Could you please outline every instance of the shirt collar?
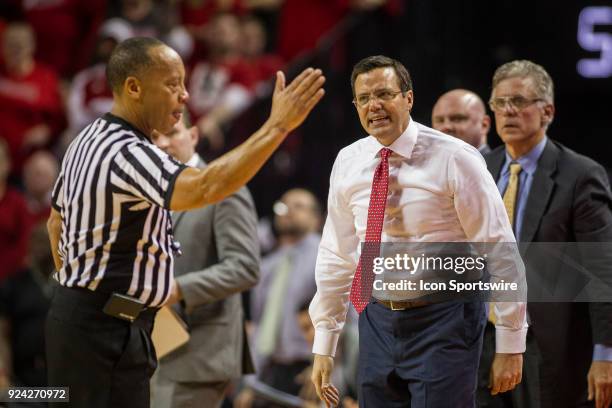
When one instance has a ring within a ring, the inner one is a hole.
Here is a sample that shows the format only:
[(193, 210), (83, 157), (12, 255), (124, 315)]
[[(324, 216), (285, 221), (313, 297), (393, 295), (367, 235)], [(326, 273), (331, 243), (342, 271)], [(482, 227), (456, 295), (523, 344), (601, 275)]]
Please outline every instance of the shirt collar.
[(505, 160), (504, 164), (502, 168), (502, 175), (508, 173), (510, 163), (514, 161), (519, 163), (521, 165), (521, 169), (530, 175), (534, 173), (537, 168), (537, 163), (543, 152), (547, 142), (547, 136), (545, 135), (543, 139), (526, 154), (514, 160), (513, 160), (506, 150), (505, 156)]
[(406, 129), (393, 143), (388, 146), (383, 145), (373, 136), (369, 136), (368, 139), (370, 143), (372, 157), (376, 157), (382, 148), (387, 147), (395, 153), (400, 155), (406, 158), (410, 158), (418, 136), (418, 125), (409, 117), (409, 123)]
[(152, 143), (150, 137), (148, 136), (135, 126), (129, 122), (124, 119), (113, 114), (108, 112), (102, 116), (107, 121), (120, 124), (132, 130), (137, 135), (143, 138)]
[(199, 159), (199, 157), (197, 153), (194, 153), (190, 159), (185, 163), (186, 166), (193, 167), (198, 167)]

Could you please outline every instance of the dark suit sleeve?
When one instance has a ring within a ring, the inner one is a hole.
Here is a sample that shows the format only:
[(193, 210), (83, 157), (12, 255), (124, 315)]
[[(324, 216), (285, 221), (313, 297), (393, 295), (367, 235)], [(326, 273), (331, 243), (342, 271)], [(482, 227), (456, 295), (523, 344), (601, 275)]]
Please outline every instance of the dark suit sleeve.
[(257, 217), (252, 197), (245, 187), (236, 193), (217, 204), (214, 211), (213, 228), (219, 262), (207, 268), (193, 271), (175, 278), (180, 287), (188, 310), (199, 305), (218, 301), (253, 287), (259, 279), (259, 247), (257, 233)]
[[(608, 243), (593, 249), (588, 245), (584, 246), (583, 250), (597, 252), (583, 254), (583, 259), (588, 270), (593, 272), (602, 282), (603, 286), (607, 287), (608, 294), (612, 288), (612, 251), (603, 249), (612, 245), (612, 201), (607, 174), (601, 166), (595, 164), (587, 168), (576, 184), (574, 207), (573, 228), (578, 242), (588, 242)], [(607, 346), (612, 346), (612, 303), (589, 303), (589, 309), (593, 334), (593, 343), (598, 344), (603, 344)]]

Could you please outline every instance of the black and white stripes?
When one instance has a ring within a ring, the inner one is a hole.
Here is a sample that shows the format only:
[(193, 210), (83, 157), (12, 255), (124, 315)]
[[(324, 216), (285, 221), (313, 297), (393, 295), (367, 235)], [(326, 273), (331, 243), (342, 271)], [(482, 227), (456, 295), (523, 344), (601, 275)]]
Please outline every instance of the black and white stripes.
[(140, 132), (122, 119), (107, 114), (83, 130), (70, 146), (63, 160), (60, 174), (53, 192), (53, 205), (63, 219), (60, 249), (63, 265), (56, 277), (61, 284), (69, 287), (78, 286), (107, 293), (118, 292), (136, 297), (150, 306), (157, 306), (163, 303), (169, 294), (172, 280), (172, 251), (171, 218), (168, 210), (176, 177), (184, 167), (154, 145)]

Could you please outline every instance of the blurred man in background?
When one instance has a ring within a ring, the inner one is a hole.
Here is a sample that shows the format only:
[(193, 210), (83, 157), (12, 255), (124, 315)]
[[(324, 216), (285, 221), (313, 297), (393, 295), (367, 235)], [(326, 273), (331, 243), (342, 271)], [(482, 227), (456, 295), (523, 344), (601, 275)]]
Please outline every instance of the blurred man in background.
[[(496, 129), (504, 144), (484, 157), (501, 194), (517, 240), (522, 243), (543, 242), (612, 242), (612, 198), (606, 171), (597, 163), (548, 138), (548, 129), (555, 116), (553, 80), (542, 66), (526, 60), (515, 60), (500, 66), (493, 76), (491, 97), (489, 104), (495, 115)], [(484, 407), (538, 407), (545, 408), (594, 406), (587, 400), (594, 400), (597, 408), (608, 407), (612, 402), (612, 303), (540, 302), (528, 303), (530, 326), (528, 332), (522, 383), (511, 395), (491, 399), (486, 387), (492, 347), (495, 343), (492, 336), (484, 346), (479, 389), (479, 404)], [(562, 280), (551, 281), (543, 277), (562, 275), (567, 279), (578, 274), (580, 270), (559, 259), (529, 251), (535, 246), (523, 246), (531, 300), (544, 293), (552, 293)], [(578, 264), (608, 287), (612, 286), (611, 261), (608, 253), (581, 257)]]
[(51, 196), (54, 184), (59, 172), (59, 164), (57, 158), (48, 151), (41, 150), (34, 153), (25, 163), (23, 171), (23, 181), (25, 189), (25, 195), (31, 226), (48, 219), (51, 207)]
[[(253, 201), (247, 188), (243, 187), (232, 195), (220, 202), (200, 209), (173, 213), (173, 226), (174, 236), (181, 245), (183, 255), (175, 261), (175, 282), (183, 296), (183, 302), (175, 306), (180, 315), (184, 317), (190, 332), (190, 340), (186, 345), (161, 359), (158, 369), (152, 380), (152, 407), (163, 408), (190, 404), (195, 407), (206, 401), (206, 406), (213, 408), (220, 406), (224, 398), (225, 390), (231, 380), (253, 372), (250, 354), (245, 336), (242, 302), (240, 292), (247, 290), (257, 283), (259, 275), (259, 251), (256, 228), (257, 218)], [(156, 145), (181, 162), (192, 167), (205, 168), (206, 164), (195, 151), (199, 138), (197, 127), (187, 125), (187, 114), (168, 134), (155, 133), (153, 139)]]
[(253, 88), (257, 80), (257, 74), (247, 62), (242, 53), (242, 35), (240, 19), (231, 13), (220, 13), (212, 18), (207, 27), (206, 45), (208, 53), (205, 59), (198, 60), (193, 67), (189, 76), (188, 89), (191, 96), (188, 105), (202, 137), (208, 142), (212, 150), (221, 150), (225, 144), (223, 128), (252, 102), (254, 97)]
[[(18, 273), (4, 280), (0, 285), (0, 385), (6, 385), (35, 387), (46, 386), (47, 382), (47, 371), (45, 353), (44, 325), (47, 313), (49, 309), (52, 292), (52, 285), (51, 276), (54, 270), (53, 260), (48, 242), (48, 235), (44, 223), (40, 223), (33, 227), (28, 246), (29, 251), (26, 266)], [(38, 403), (27, 407), (46, 407), (46, 404)]]
[(58, 79), (55, 71), (34, 59), (36, 44), (34, 33), (31, 27), (24, 23), (10, 23), (3, 34), (2, 41), (3, 64), (0, 68), (0, 126), (0, 137), (7, 141), (12, 160), (12, 176), (20, 176), (24, 160), (36, 149), (50, 147), (63, 129), (66, 123)]
[[(301, 385), (297, 378), (311, 363), (311, 346), (305, 338), (296, 318), (299, 308), (313, 297), (316, 290), (314, 272), (317, 250), (320, 239), (321, 208), (317, 198), (308, 190), (295, 188), (286, 192), (274, 206), (275, 219), (274, 223), (278, 236), (278, 247), (262, 259), (260, 283), (251, 292), (251, 313), (254, 330), (254, 353), (258, 375), (258, 380), (276, 389), (289, 394), (298, 395)], [(253, 395), (246, 389), (238, 398), (238, 407), (267, 406), (264, 401), (253, 401)]]
[(18, 190), (11, 187), (8, 183), (8, 179), (11, 166), (11, 158), (8, 146), (4, 140), (0, 138), (0, 250), (0, 281), (14, 273), (22, 267), (27, 252), (28, 232), (28, 225), (29, 221), (27, 205), (23, 196)]
[(484, 104), (479, 96), (473, 92), (463, 89), (454, 89), (443, 94), (437, 101), (432, 111), (432, 127), (442, 132), (458, 138), (478, 149), (483, 154), (492, 151), (487, 143), (487, 136), (490, 128), (491, 120), (486, 113)]

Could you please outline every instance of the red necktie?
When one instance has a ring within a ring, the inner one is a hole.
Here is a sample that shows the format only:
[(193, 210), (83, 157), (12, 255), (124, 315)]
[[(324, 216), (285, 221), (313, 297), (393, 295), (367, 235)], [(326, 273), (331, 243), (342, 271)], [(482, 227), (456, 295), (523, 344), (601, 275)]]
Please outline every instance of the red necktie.
[[(375, 171), (372, 183), (368, 212), (365, 244), (363, 245), (360, 258), (352, 284), (350, 295), (350, 300), (358, 313), (362, 312), (370, 301), (374, 279), (374, 275), (372, 266), (374, 257), (379, 257), (381, 236), (383, 224), (388, 191), (389, 167), (388, 158), (392, 152), (389, 148), (384, 148), (380, 150), (381, 160)], [(365, 264), (365, 269), (361, 267)]]

